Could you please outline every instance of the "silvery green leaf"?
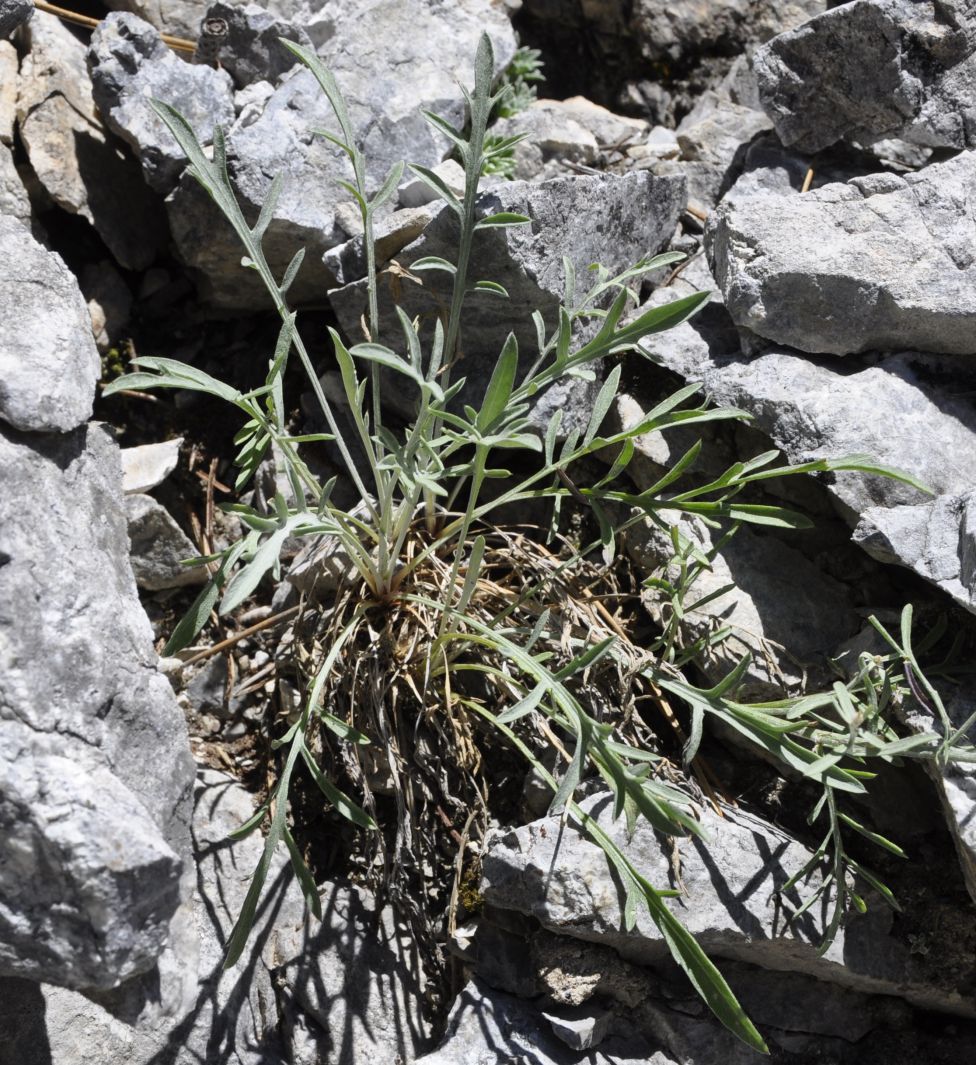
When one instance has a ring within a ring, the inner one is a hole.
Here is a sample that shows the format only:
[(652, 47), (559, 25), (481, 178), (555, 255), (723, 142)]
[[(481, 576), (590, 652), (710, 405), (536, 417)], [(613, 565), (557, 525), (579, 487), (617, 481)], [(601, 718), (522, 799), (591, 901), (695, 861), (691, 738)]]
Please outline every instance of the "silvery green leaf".
[(439, 175), (429, 168), (416, 164), (410, 163), (410, 169), (458, 214), (463, 213), (461, 203), (457, 196), (447, 185)]

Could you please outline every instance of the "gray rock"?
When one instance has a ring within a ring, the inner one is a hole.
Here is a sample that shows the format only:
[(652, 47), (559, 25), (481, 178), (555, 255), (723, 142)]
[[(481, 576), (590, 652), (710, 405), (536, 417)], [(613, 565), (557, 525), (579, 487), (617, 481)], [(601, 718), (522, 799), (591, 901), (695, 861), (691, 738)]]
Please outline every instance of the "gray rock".
[[(931, 761), (925, 761), (925, 768), (936, 787), (945, 821), (954, 842), (967, 888), (972, 897), (976, 902), (976, 767), (971, 763), (955, 763), (942, 768)], [(913, 733), (932, 732), (944, 737), (945, 729), (940, 719), (931, 709), (913, 701), (913, 705), (904, 707), (901, 712), (902, 719)], [(965, 694), (958, 693), (946, 700), (946, 712), (953, 729), (961, 729), (976, 712), (976, 700)], [(976, 738), (976, 725), (970, 724), (966, 736), (972, 743)]]
[(167, 241), (160, 203), (143, 182), (140, 168), (129, 152), (104, 128), (92, 98), (92, 86), (86, 65), (86, 47), (58, 17), (37, 11), (24, 32), (30, 49), (24, 59), (18, 84), (17, 111), (20, 135), (35, 174), (56, 205), (73, 214), (80, 215), (93, 225), (117, 261), (126, 268), (140, 270), (148, 266)]
[(172, 473), (179, 461), (179, 452), (184, 438), (180, 437), (172, 440), (122, 449), (121, 454), (123, 473), (123, 490), (126, 494), (147, 492), (156, 487)]
[(79, 279), (82, 292), (87, 302), (96, 344), (100, 352), (107, 352), (118, 339), (128, 324), (133, 300), (131, 291), (119, 271), (109, 259), (98, 262), (85, 263)]
[(491, 132), (499, 136), (523, 135), (526, 139), (513, 147), (514, 177), (521, 180), (564, 175), (572, 170), (572, 164), (601, 168), (609, 162), (618, 159), (627, 146), (641, 145), (646, 139), (650, 128), (645, 120), (617, 115), (580, 95), (566, 100), (537, 100), (525, 110), (494, 125)]
[(204, 583), (209, 575), (205, 566), (188, 567), (182, 564), (200, 553), (165, 508), (148, 495), (130, 494), (125, 497), (125, 509), (131, 546), (130, 559), (137, 586), (147, 590), (157, 590)]
[[(733, 588), (699, 608), (687, 609), (682, 620), (682, 631), (688, 643), (727, 627), (732, 630), (726, 639), (703, 650), (700, 665), (710, 682), (718, 684), (747, 652), (752, 660), (736, 698), (744, 699), (782, 698), (784, 691), (799, 691), (805, 683), (831, 682), (826, 659), (839, 642), (856, 632), (859, 623), (846, 588), (824, 574), (800, 552), (769, 535), (759, 535), (746, 526), (716, 552), (709, 529), (697, 519), (684, 519), (677, 523), (679, 534), (705, 553), (714, 554), (712, 565), (694, 584), (685, 602), (689, 605), (732, 584)], [(678, 567), (668, 565), (674, 552), (669, 534), (648, 523), (632, 527), (626, 534), (627, 550), (642, 575), (675, 579)], [(671, 608), (656, 593), (645, 598), (645, 607), (656, 623), (664, 622)]]
[(68, 432), (91, 416), (99, 365), (87, 309), (76, 282), (59, 256), (42, 248), (21, 223), (12, 218), (0, 217), (0, 414), (0, 418), (21, 431)]
[(7, 38), (15, 29), (29, 18), (34, 9), (33, 0), (0, 0), (0, 38)]
[[(426, 108), (460, 125), (464, 104), (456, 83), (469, 84), (478, 40), (483, 30), (491, 34), (499, 71), (508, 63), (516, 44), (506, 13), (488, 0), (463, 0), (446, 8), (420, 0), (333, 0), (322, 12), (331, 27), (317, 48), (346, 98), (353, 128), (360, 132), (371, 188), (377, 188), (392, 166), (404, 159), (429, 166), (441, 161), (451, 145), (430, 127), (420, 111)], [(318, 301), (335, 281), (320, 259), (326, 251), (347, 239), (336, 218), (337, 207), (350, 197), (337, 183), (352, 176), (345, 154), (313, 130), (338, 131), (331, 108), (310, 71), (302, 67), (280, 84), (259, 117), (241, 118), (228, 136), (229, 171), (245, 213), (258, 213), (276, 173), (284, 179), (279, 203), (265, 238), (265, 255), (279, 277), (299, 247), (306, 247), (306, 261), (289, 296), (295, 303)], [(238, 241), (204, 194), (184, 182), (168, 202), (170, 223), (178, 251), (187, 265), (200, 272), (204, 296), (221, 307), (250, 307), (265, 296), (258, 277), (240, 267), (241, 251)]]
[(852, 536), (871, 556), (882, 562), (904, 565), (949, 595), (968, 610), (976, 613), (976, 572), (973, 567), (976, 556), (976, 491), (962, 495), (941, 495), (931, 503), (865, 508)]
[(396, 923), (388, 906), (379, 911), (371, 897), (355, 885), (340, 882), (326, 886), (322, 896), (323, 922), (311, 930), (295, 920), (290, 927), (280, 924), (274, 954), (274, 978), (286, 992), (291, 1009), (304, 1011), (320, 1029), (317, 1060), (353, 1065), (364, 1060), (383, 1065), (411, 1062), (430, 1045), (430, 1026), (423, 1016), (423, 978), (417, 973), (408, 931)]
[(12, 151), (6, 144), (0, 144), (0, 215), (15, 219), (28, 228), (31, 223), (31, 206), (27, 191), (15, 164)]
[[(190, 994), (161, 1009), (119, 1010), (120, 1002), (100, 995), (97, 1002), (64, 988), (0, 980), (0, 1030), (15, 1030), (19, 1065), (77, 1065), (78, 1061), (123, 1062), (127, 1065), (193, 1065), (217, 1059), (230, 1065), (284, 1065), (286, 1058), (276, 997), (270, 973), (279, 928), (302, 924), (304, 902), (281, 853), (274, 858), (269, 873), (270, 904), (258, 913), (253, 939), (238, 964), (223, 971), (225, 948), (264, 844), (259, 832), (231, 845), (226, 836), (252, 815), (255, 801), (231, 776), (202, 768), (197, 777), (192, 827), (196, 873), (192, 920), (199, 929), (199, 953), (182, 960)], [(162, 976), (160, 986), (165, 999), (169, 984)], [(0, 1048), (1, 1065), (14, 1065), (14, 1059), (5, 1059)]]
[(131, 145), (140, 161), (145, 179), (155, 191), (165, 194), (174, 187), (185, 164), (185, 157), (175, 140), (149, 106), (151, 97), (173, 106), (185, 116), (203, 145), (210, 143), (215, 125), (229, 126), (234, 118), (233, 83), (228, 72), (186, 63), (163, 42), (158, 31), (135, 15), (114, 13), (103, 20), (93, 34), (88, 56), (94, 99), (109, 128)]
[[(752, 963), (768, 969), (803, 973), (853, 990), (901, 997), (918, 1006), (974, 1017), (976, 1006), (964, 988), (973, 966), (949, 930), (937, 949), (956, 955), (959, 971), (927, 966), (893, 930), (890, 913), (876, 900), (866, 915), (851, 921), (823, 955), (816, 949), (829, 913), (816, 907), (789, 925), (786, 913), (799, 899), (791, 891), (784, 906), (774, 894), (808, 860), (810, 851), (780, 830), (739, 809), (725, 809), (722, 819), (705, 806), (700, 817), (709, 840), (678, 840), (681, 884), (675, 883), (671, 848), (642, 821), (629, 839), (624, 822), (612, 822), (609, 796), (598, 796), (581, 803), (651, 883), (660, 888), (682, 886), (680, 897), (664, 900), (711, 956)], [(488, 905), (527, 914), (551, 931), (612, 947), (628, 962), (646, 965), (658, 962), (668, 954), (664, 939), (645, 910), (639, 907), (635, 928), (625, 931), (621, 890), (602, 850), (570, 826), (561, 832), (559, 818), (548, 818), (494, 839), (484, 859), (482, 893)], [(818, 887), (818, 873), (805, 882), (804, 894)]]
[[(374, 243), (377, 266), (382, 267), (407, 246), (419, 238), (438, 209), (428, 204), (394, 211), (374, 223)], [(360, 235), (328, 251), (322, 259), (333, 274), (338, 285), (345, 285), (362, 279), (367, 273), (366, 255), (363, 240)]]
[(188, 847), (188, 802), (192, 771), (184, 723), (166, 679), (156, 671), (150, 626), (140, 606), (127, 560), (128, 544), (121, 512), (121, 471), (117, 448), (102, 428), (89, 425), (61, 438), (5, 432), (0, 437), (0, 472), (5, 488), (0, 500), (0, 723), (3, 733), (0, 797), (6, 860), (0, 867), (0, 972), (77, 987), (108, 988), (155, 965), (188, 886), (181, 876)]
[(930, 147), (964, 148), (976, 146), (976, 14), (968, 0), (857, 0), (824, 13), (758, 49), (753, 60), (763, 103), (784, 143), (810, 153), (844, 139), (868, 142), (892, 136)]
[(0, 143), (8, 146), (13, 143), (17, 93), (16, 88), (19, 66), (19, 58), (13, 44), (8, 41), (0, 39), (0, 85), (4, 85), (4, 91), (0, 92)]
[[(976, 416), (966, 400), (971, 375), (957, 357), (904, 352), (883, 358), (812, 359), (790, 351), (767, 350), (752, 360), (742, 358), (729, 318), (717, 300), (695, 318), (673, 330), (647, 339), (642, 345), (650, 357), (689, 380), (701, 381), (716, 403), (739, 407), (754, 416), (755, 424), (794, 463), (817, 458), (859, 454), (916, 476), (936, 493), (933, 501), (914, 488), (888, 478), (844, 472), (831, 475), (829, 490), (841, 515), (855, 530), (854, 539), (878, 560), (910, 567), (971, 610), (973, 606), (974, 563), (973, 524), (966, 507), (973, 480), (965, 460), (976, 442)], [(688, 286), (682, 277), (669, 289), (657, 289), (651, 300), (660, 303), (709, 284), (705, 277)], [(677, 457), (661, 444), (644, 451), (659, 464)]]
[(753, 415), (754, 423), (793, 463), (863, 454), (877, 463), (911, 473), (935, 493), (934, 499), (904, 483), (879, 476), (847, 472), (832, 474), (828, 486), (842, 516), (854, 530), (854, 539), (876, 560), (907, 566), (971, 610), (976, 609), (976, 550), (971, 498), (972, 478), (968, 457), (976, 446), (976, 415), (965, 397), (968, 377), (960, 373), (958, 359), (904, 351), (883, 359), (812, 360), (795, 352), (771, 350), (749, 361), (734, 352), (734, 342), (703, 314), (674, 330), (649, 339), (643, 344), (652, 357), (688, 379), (700, 381), (716, 403), (738, 407)]
[[(436, 193), (421, 179), (410, 174), (398, 190), (398, 199), (401, 208), (416, 208), (436, 202), (438, 198)], [(454, 159), (449, 159), (431, 168), (455, 195), (462, 198), (465, 184), (464, 169)], [(362, 229), (361, 217), (356, 219), (356, 234), (360, 233)], [(349, 232), (348, 226), (344, 224), (344, 228)], [(362, 277), (362, 272), (356, 276)], [(352, 205), (358, 209), (358, 205)]]
[(973, 196), (976, 185), (976, 152), (964, 152), (953, 159), (904, 176), (879, 174), (819, 188), (804, 195), (741, 195), (720, 205), (709, 228), (710, 258), (735, 324), (772, 341), (815, 353), (848, 354), (873, 350), (913, 348), (947, 354), (976, 353), (976, 253), (976, 223), (962, 207)]
[[(716, 401), (744, 409), (754, 416), (755, 424), (781, 448), (791, 462), (854, 454), (868, 455), (881, 464), (897, 467), (920, 479), (939, 495), (963, 494), (972, 484), (968, 458), (976, 441), (976, 414), (963, 397), (952, 396), (953, 381), (966, 380), (952, 373), (957, 361), (905, 351), (883, 359), (849, 360), (811, 360), (795, 352), (773, 350), (749, 361), (739, 358), (714, 365), (696, 376)], [(927, 497), (917, 489), (891, 479), (856, 473), (837, 473), (830, 489), (853, 517), (869, 508), (924, 504)]]
[(210, 0), (110, 0), (106, 5), (110, 10), (131, 12), (161, 31), (195, 42), (200, 34), (200, 24), (206, 13)]
[(313, 44), (302, 27), (277, 17), (264, 7), (253, 3), (241, 5), (218, 0), (207, 9), (205, 19), (220, 19), (226, 23), (228, 32), (218, 56), (220, 67), (229, 73), (238, 89), (259, 81), (275, 82), (298, 62), (297, 58), (280, 43), (281, 37), (311, 49)]
[[(494, 996), (485, 986), (523, 998), (536, 999), (535, 1006), (567, 1033), (606, 1023), (612, 1033), (624, 1018), (669, 1060), (747, 1064), (756, 1057), (716, 1022), (673, 962), (646, 968), (626, 963), (610, 948), (537, 929), (516, 927), (506, 931), (491, 921), (512, 919), (510, 912), (489, 911), (478, 925), (476, 973), (484, 994)], [(784, 1065), (805, 1065), (818, 1059), (836, 1065), (859, 1065), (890, 1060), (892, 1045), (883, 1046), (889, 1032), (895, 1041), (921, 1026), (910, 1007), (899, 999), (856, 992), (797, 973), (767, 971), (741, 963), (722, 961), (719, 967), (744, 1009), (776, 1049), (774, 1059)], [(923, 1036), (923, 1048), (935, 1051), (933, 1045)], [(558, 1013), (551, 1013), (549, 1003), (557, 1004)]]
[(695, 109), (684, 118), (677, 129), (677, 138), (681, 153), (681, 168), (689, 178), (689, 198), (695, 201), (700, 210), (710, 210), (721, 198), (734, 166), (743, 156), (745, 147), (755, 136), (770, 128), (770, 122), (763, 112), (734, 102), (722, 94), (710, 92), (703, 95)]
[[(459, 372), (468, 379), (468, 394), (477, 397), (484, 388), (508, 332), (513, 330), (519, 342), (521, 366), (527, 370), (537, 345), (531, 313), (538, 308), (552, 329), (564, 293), (563, 255), (574, 263), (581, 292), (587, 283), (588, 267), (599, 260), (615, 273), (663, 247), (671, 235), (684, 202), (684, 181), (679, 178), (657, 178), (643, 172), (621, 177), (607, 175), (557, 178), (541, 183), (509, 182), (479, 197), (479, 212), (513, 211), (531, 217), (532, 225), (489, 229), (478, 235), (472, 255), (472, 280), (487, 279), (504, 285), (510, 296), (506, 301), (490, 294), (471, 296), (465, 306), (464, 361)], [(420, 316), (424, 336), (429, 334), (433, 320), (450, 296), (448, 276), (438, 271), (424, 272), (421, 284), (399, 284), (398, 300), (410, 317)], [(443, 206), (419, 239), (405, 249), (395, 261), (406, 270), (421, 256), (434, 255), (454, 259), (457, 223), (452, 211)], [(358, 282), (329, 294), (331, 303), (349, 336), (358, 336), (359, 320), (366, 306), (365, 284)], [(402, 335), (390, 301), (383, 292), (381, 335), (394, 340)], [(567, 389), (552, 389), (541, 399), (540, 414), (569, 402)], [(575, 407), (587, 401), (576, 392)]]
[(745, 44), (767, 39), (822, 12), (826, 6), (825, 0), (701, 0), (680, 0), (676, 3), (665, 0), (634, 0), (631, 28), (640, 44), (642, 53), (648, 58), (677, 60), (711, 50), (718, 44), (728, 49), (733, 42), (741, 48)]
[(619, 99), (629, 112), (643, 115), (653, 122), (673, 126), (676, 118), (689, 111), (704, 87), (715, 87), (738, 54), (828, 8), (827, 0), (569, 0), (522, 0), (521, 21), (536, 41), (543, 42), (551, 70), (558, 63), (558, 73), (551, 79), (570, 90), (607, 100)]
[(587, 1051), (584, 1059), (552, 1031), (552, 1025), (534, 1005), (500, 991), (495, 991), (479, 981), (472, 981), (462, 990), (451, 1012), (445, 1037), (438, 1050), (417, 1060), (417, 1065), (496, 1065), (500, 1062), (525, 1062), (534, 1065), (575, 1065), (583, 1059), (590, 1065), (677, 1065), (674, 1058), (660, 1050), (625, 1025), (621, 1025), (623, 1033), (604, 1040), (598, 1050)]

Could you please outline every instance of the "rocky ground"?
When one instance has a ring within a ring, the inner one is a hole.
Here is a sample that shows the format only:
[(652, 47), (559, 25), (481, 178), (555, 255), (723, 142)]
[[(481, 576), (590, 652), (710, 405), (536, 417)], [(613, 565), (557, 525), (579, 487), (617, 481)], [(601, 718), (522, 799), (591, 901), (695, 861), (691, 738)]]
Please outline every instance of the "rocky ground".
[[(522, 43), (544, 60), (540, 98), (493, 130), (528, 135), (484, 189), (490, 209), (527, 213), (534, 225), (493, 235), (478, 270), (509, 289), (511, 314), (555, 313), (565, 281), (562, 259), (621, 270), (643, 254), (674, 248), (690, 257), (643, 292), (652, 306), (707, 288), (712, 300), (692, 321), (643, 341), (648, 360), (631, 362), (612, 418), (625, 427), (684, 381), (753, 416), (750, 426), (709, 433), (702, 460), (709, 469), (774, 446), (792, 462), (857, 453), (912, 473), (933, 491), (854, 472), (770, 488), (816, 520), (815, 534), (743, 531), (719, 551), (705, 589), (721, 593), (683, 619), (689, 639), (728, 625), (729, 639), (705, 648), (696, 667), (715, 684), (746, 649), (754, 653), (742, 697), (772, 698), (829, 680), (872, 641), (869, 613), (891, 622), (909, 600), (924, 631), (943, 617), (963, 656), (945, 692), (958, 725), (976, 710), (971, 678), (976, 584), (976, 13), (970, 0), (268, 0), (263, 7), (197, 0), (114, 0), (72, 5), (96, 25), (70, 24), (24, 0), (0, 2), (0, 1065), (284, 1065), (575, 1063), (701, 1065), (759, 1060), (715, 1021), (675, 968), (650, 920), (625, 931), (619, 893), (601, 851), (535, 805), (529, 780), (520, 817), (495, 826), (463, 921), (451, 937), (453, 1004), (437, 1015), (409, 933), (322, 845), (322, 923), (311, 920), (282, 853), (247, 953), (224, 971), (224, 948), (261, 850), (260, 835), (229, 841), (267, 786), (269, 744), (295, 695), (281, 666), (281, 627), (301, 588), (302, 567), (176, 659), (156, 655), (205, 573), (180, 561), (226, 544), (236, 522), (214, 506), (232, 499), (232, 422), (191, 392), (101, 398), (99, 388), (137, 354), (172, 355), (252, 388), (278, 332), (237, 244), (147, 101), (155, 96), (181, 109), (205, 142), (225, 127), (231, 180), (246, 210), (257, 212), (276, 173), (285, 179), (264, 247), (278, 274), (302, 245), (306, 261), (290, 294), (313, 335), (333, 324), (354, 337), (366, 303), (361, 232), (337, 149), (308, 131), (334, 123), (314, 80), (277, 41), (281, 36), (317, 49), (345, 91), (376, 181), (403, 157), (457, 181), (458, 167), (420, 109), (463, 121), (461, 93), (481, 31), (491, 34), (500, 76)], [(724, 805), (702, 808), (711, 843), (681, 841), (677, 853), (647, 826), (621, 842), (655, 884), (681, 883), (675, 910), (710, 952), (782, 1063), (970, 1063), (976, 1054), (976, 773), (935, 768), (881, 776), (864, 815), (911, 855), (890, 877), (902, 910), (872, 906), (821, 953), (822, 913), (788, 925), (773, 895), (812, 853), (804, 792), (726, 736), (705, 739)], [(411, 316), (429, 314), (444, 292), (403, 283), (414, 261), (449, 248), (450, 217), (421, 184), (406, 179), (378, 224), (380, 264)], [(486, 379), (509, 322), (473, 304), (469, 377)], [(644, 489), (689, 445), (681, 436), (642, 440), (629, 474)], [(642, 577), (667, 564), (669, 544), (634, 534), (627, 563)], [(594, 393), (584, 385), (542, 399), (585, 424)], [(272, 461), (261, 468), (253, 502), (276, 491)], [(713, 531), (689, 520), (683, 531), (708, 551)], [(618, 834), (598, 793), (590, 813)], [(903, 727), (930, 728), (919, 708)]]

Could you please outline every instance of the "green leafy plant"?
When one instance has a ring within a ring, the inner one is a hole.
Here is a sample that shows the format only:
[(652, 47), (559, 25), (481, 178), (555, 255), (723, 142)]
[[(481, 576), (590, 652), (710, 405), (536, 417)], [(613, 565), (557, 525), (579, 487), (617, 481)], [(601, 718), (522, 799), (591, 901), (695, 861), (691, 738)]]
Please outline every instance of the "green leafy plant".
[(502, 76), (502, 82), (505, 92), (496, 102), (494, 114), (498, 119), (511, 117), (527, 109), (537, 98), (537, 84), (545, 80), (540, 50), (520, 45), (516, 50), (511, 61)]
[[(525, 225), (525, 216), (479, 210), (478, 177), (506, 146), (488, 142), (487, 124), (501, 97), (492, 90), (493, 56), (487, 36), (478, 47), (465, 133), (431, 113), (427, 120), (453, 143), (466, 172), (464, 194), (458, 197), (428, 167), (411, 167), (458, 218), (457, 257), (420, 259), (411, 271), (444, 271), (452, 281), (451, 302), (428, 336), (398, 307), (398, 333), (382, 334), (372, 219), (400, 182), (402, 166), (394, 167), (374, 191), (336, 80), (313, 53), (283, 41), (314, 74), (335, 111), (336, 131), (323, 133), (345, 156), (352, 179), (340, 182), (361, 208), (367, 259), (368, 339), (352, 345), (331, 329), (332, 349), (355, 434), (347, 437), (302, 339), (287, 293), (303, 261), (300, 249), (279, 280), (265, 258), (261, 241), (275, 211), (278, 178), (255, 222), (246, 221), (228, 176), (223, 132), (215, 129), (211, 160), (182, 116), (162, 102), (154, 105), (189, 159), (189, 172), (211, 196), (242, 242), (245, 267), (258, 272), (282, 323), (261, 385), (244, 393), (191, 366), (150, 356), (104, 390), (167, 388), (201, 390), (241, 411), (237, 488), (244, 489), (273, 444), (283, 460), (293, 499), (277, 494), (270, 514), (240, 503), (228, 505), (247, 531), (238, 542), (208, 559), (214, 574), (173, 634), (165, 653), (174, 654), (196, 638), (213, 611), (234, 612), (277, 570), (285, 540), (305, 537), (321, 556), (340, 560), (346, 576), (327, 594), (310, 593), (292, 630), (293, 668), (303, 699), (274, 742), (281, 758), (270, 795), (235, 838), (266, 826), (265, 847), (226, 952), (231, 965), (244, 949), (276, 847), (286, 847), (312, 911), (321, 912), (315, 883), (297, 838), (288, 798), (302, 775), (365, 840), (363, 868), (382, 870), (389, 893), (424, 935), (422, 949), (435, 968), (439, 955), (434, 876), (443, 819), (464, 825), (453, 868), (454, 890), (471, 876), (465, 839), (488, 826), (488, 761), (514, 751), (535, 768), (553, 791), (551, 807), (603, 848), (625, 891), (628, 927), (645, 907), (694, 987), (722, 1022), (757, 1051), (766, 1046), (715, 966), (666, 904), (675, 892), (654, 886), (575, 798), (584, 778), (600, 777), (614, 798), (614, 818), (642, 819), (669, 835), (703, 834), (691, 799), (639, 713), (614, 713), (636, 691), (670, 695), (690, 708), (692, 727), (684, 761), (693, 761), (706, 716), (714, 714), (791, 770), (822, 785), (831, 830), (816, 859), (832, 857), (837, 896), (860, 906), (848, 875), (871, 876), (846, 856), (839, 832), (851, 830), (893, 849), (837, 807), (836, 795), (863, 790), (868, 758), (960, 757), (961, 739), (899, 741), (884, 714), (896, 690), (891, 669), (911, 661), (909, 645), (893, 647), (891, 662), (866, 662), (855, 681), (818, 696), (748, 706), (733, 700), (746, 660), (711, 691), (694, 687), (684, 670), (696, 657), (669, 625), (651, 647), (639, 647), (591, 589), (607, 576), (620, 535), (638, 521), (670, 528), (682, 513), (734, 529), (744, 522), (798, 529), (809, 524), (801, 514), (749, 498), (752, 487), (770, 477), (849, 468), (898, 476), (859, 456), (782, 467), (774, 451), (734, 465), (719, 478), (686, 486), (701, 447), (691, 447), (658, 482), (639, 494), (620, 486), (640, 435), (747, 416), (694, 401), (697, 386), (681, 388), (626, 431), (602, 431), (621, 380), (620, 356), (638, 351), (641, 338), (684, 322), (709, 298), (702, 292), (651, 310), (640, 310), (637, 287), (652, 272), (683, 258), (671, 253), (649, 257), (615, 277), (600, 267), (584, 289), (566, 260), (564, 302), (554, 323), (535, 313), (535, 349), (525, 354), (509, 333), (481, 396), (471, 397), (456, 372), (468, 300), (508, 297), (499, 283), (476, 277), (478, 234), (492, 227)], [(609, 364), (586, 427), (564, 426), (558, 409), (540, 431), (531, 419), (533, 401), (556, 381), (591, 380)], [(313, 435), (292, 433), (285, 414), (284, 373), (295, 357), (305, 372), (329, 432)], [(350, 510), (334, 503), (335, 478), (321, 484), (304, 459), (307, 445), (331, 440), (360, 501)], [(680, 611), (705, 559), (675, 537), (681, 578), (652, 586)], [(402, 430), (384, 421), (383, 381), (414, 390), (417, 413)], [(500, 518), (511, 505), (549, 507), (549, 526), (536, 531), (507, 527)], [(569, 537), (560, 524), (566, 510), (584, 508), (594, 535)], [(578, 482), (574, 472), (610, 452), (611, 463), (593, 483)]]

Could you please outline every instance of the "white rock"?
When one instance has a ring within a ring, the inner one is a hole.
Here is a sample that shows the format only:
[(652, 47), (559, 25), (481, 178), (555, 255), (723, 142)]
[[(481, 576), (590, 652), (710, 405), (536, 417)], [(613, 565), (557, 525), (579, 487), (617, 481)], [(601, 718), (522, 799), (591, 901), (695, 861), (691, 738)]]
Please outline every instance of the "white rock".
[(183, 441), (182, 436), (168, 441), (122, 449), (121, 453), (123, 470), (123, 489), (125, 493), (145, 493), (158, 486), (176, 467), (179, 461), (179, 451)]

